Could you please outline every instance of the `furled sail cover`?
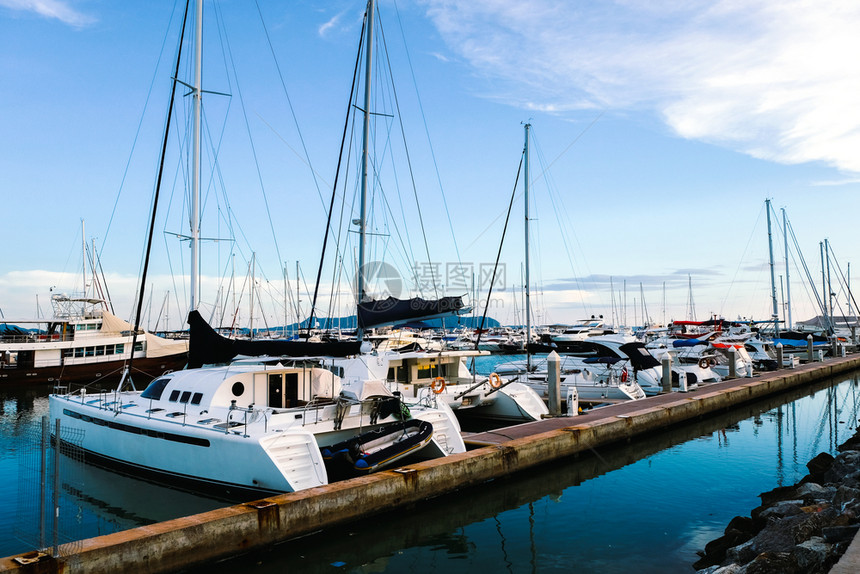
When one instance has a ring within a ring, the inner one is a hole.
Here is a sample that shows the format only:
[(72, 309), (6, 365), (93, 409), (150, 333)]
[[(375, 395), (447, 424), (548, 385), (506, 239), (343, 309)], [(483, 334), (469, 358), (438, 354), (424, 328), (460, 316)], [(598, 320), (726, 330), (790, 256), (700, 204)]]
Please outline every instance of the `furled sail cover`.
[(676, 348), (687, 347), (691, 347), (699, 345), (706, 345), (707, 341), (696, 339), (682, 339), (678, 340), (674, 340), (672, 344)]
[(253, 356), (268, 356), (277, 357), (282, 356), (305, 357), (316, 356), (339, 357), (359, 354), (361, 343), (356, 341), (317, 343), (298, 341), (274, 340), (242, 340), (225, 338), (214, 331), (196, 310), (189, 312), (188, 322), (190, 329), (189, 368), (197, 368), (205, 364), (221, 364), (229, 362), (238, 355)]
[(358, 323), (360, 327), (365, 329), (385, 325), (391, 325), (418, 319), (426, 319), (443, 316), (455, 315), (465, 308), (461, 296), (449, 296), (433, 300), (426, 300), (422, 298), (415, 298), (403, 300), (391, 297), (381, 300), (375, 300), (359, 303), (358, 308)]
[(631, 342), (620, 346), (619, 349), (628, 356), (634, 369), (639, 370), (648, 369), (662, 365), (650, 352), (642, 342)]

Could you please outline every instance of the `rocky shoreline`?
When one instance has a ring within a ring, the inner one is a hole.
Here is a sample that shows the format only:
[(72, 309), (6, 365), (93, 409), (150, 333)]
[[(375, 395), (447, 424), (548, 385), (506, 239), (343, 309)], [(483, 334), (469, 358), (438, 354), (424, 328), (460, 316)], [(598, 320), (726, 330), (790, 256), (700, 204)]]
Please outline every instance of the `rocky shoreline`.
[(808, 463), (809, 474), (795, 485), (782, 487), (761, 494), (762, 505), (752, 511), (750, 517), (736, 517), (731, 520), (723, 536), (708, 543), (693, 567), (700, 574), (811, 574), (826, 573), (837, 562), (860, 529), (860, 430), (853, 437), (838, 447), (839, 453), (835, 458), (827, 453), (820, 453)]

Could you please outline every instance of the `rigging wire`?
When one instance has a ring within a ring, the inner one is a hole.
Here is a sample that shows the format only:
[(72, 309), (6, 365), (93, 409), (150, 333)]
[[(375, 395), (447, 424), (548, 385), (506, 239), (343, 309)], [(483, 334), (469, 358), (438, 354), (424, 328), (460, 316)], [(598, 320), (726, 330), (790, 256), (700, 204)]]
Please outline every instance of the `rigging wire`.
[(720, 315), (722, 315), (724, 310), (726, 307), (728, 299), (740, 273), (741, 267), (753, 242), (753, 238), (758, 229), (763, 217), (767, 203), (764, 203), (761, 207), (755, 222), (753, 226), (751, 227), (747, 242), (741, 255), (738, 261), (738, 265), (726, 291), (726, 293), (721, 303), (720, 310)]
[(394, 105), (397, 112), (398, 124), (400, 128), (411, 183), (423, 239), (429, 268), (431, 275), (431, 280), (434, 291), (435, 297), (439, 298), (438, 287), (430, 254), (425, 225), (418, 194), (417, 186), (413, 169), (411, 157), (406, 139), (405, 130), (396, 88), (393, 81), (392, 68), (382, 23), (380, 19), (379, 26), (380, 35), (385, 51), (386, 62), (388, 65), (388, 69), (392, 79), (390, 88), (392, 92)]
[(457, 257), (458, 263), (462, 264), (460, 253), (454, 230), (445, 192), (432, 143), (422, 101), (418, 90), (417, 81), (405, 37), (405, 33), (396, 0), (394, 0), (394, 6), (398, 21), (405, 52), (411, 75), (425, 131), (427, 138), (439, 188), (442, 198)]
[(105, 249), (112, 223), (115, 216), (132, 160), (142, 129), (145, 115), (159, 74), (158, 70), (160, 66), (169, 35), (171, 26), (175, 17), (178, 3), (175, 3), (166, 27), (158, 57), (153, 72), (149, 87), (139, 119), (138, 124), (129, 154), (128, 158), (120, 183), (112, 210), (107, 225), (101, 247), (102, 252)]
[(311, 173), (313, 174), (314, 184), (323, 208), (325, 210), (325, 204), (317, 178), (316, 173), (311, 164), (310, 156), (291, 101), (277, 57), (276, 57), (273, 45), (259, 6), (259, 2), (255, 0), (255, 3), (272, 56), (274, 62), (277, 69), (279, 78), (298, 134), (307, 161), (307, 165), (311, 167)]
[[(156, 219), (157, 208), (161, 185), (164, 165), (164, 161), (169, 140), (169, 133), (174, 99), (176, 92), (176, 81), (174, 81), (165, 124), (165, 129), (161, 152), (161, 160), (157, 176), (155, 190), (152, 201), (152, 211), (149, 225), (145, 259), (141, 276), (135, 320), (133, 328), (132, 340), (128, 363), (128, 373), (132, 372), (133, 361), (144, 297), (146, 279)], [(180, 38), (176, 64), (177, 74), (180, 63), (182, 39), (184, 35), (189, 3), (187, 1)]]
[[(356, 93), (356, 89), (362, 50), (362, 41), (366, 27), (366, 17), (359, 38), (359, 44), (350, 93), (349, 102), (344, 125), (341, 142), (341, 147), (338, 159), (327, 218), (326, 228), (313, 296), (310, 309), (308, 323), (308, 329), (310, 329), (316, 306), (322, 274), (327, 243), (331, 225), (331, 219), (333, 214), (339, 176), (342, 164), (344, 145), (348, 131), (350, 114), (353, 98)], [(338, 235), (338, 246), (340, 239), (340, 232)]]
[(492, 276), (489, 287), (485, 307), (475, 341), (475, 349), (478, 349), (481, 337), (484, 327), (488, 311), (499, 262), (514, 201), (517, 194), (516, 192), (520, 175), (525, 157), (524, 151), (521, 156), (510, 201), (496, 258)]

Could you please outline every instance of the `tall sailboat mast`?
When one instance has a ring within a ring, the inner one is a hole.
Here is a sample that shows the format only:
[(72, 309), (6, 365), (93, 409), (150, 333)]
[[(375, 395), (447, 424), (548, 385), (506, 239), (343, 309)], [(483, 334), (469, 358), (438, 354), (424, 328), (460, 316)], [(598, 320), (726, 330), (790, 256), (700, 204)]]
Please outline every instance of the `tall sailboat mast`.
[[(363, 119), (363, 130), (361, 188), (359, 223), (359, 256), (357, 274), (357, 296), (359, 305), (366, 297), (365, 259), (366, 237), (366, 217), (369, 174), (370, 107), (371, 93), (373, 34), (373, 28), (375, 9), (375, 0), (368, 0), (365, 17), (366, 21), (365, 79)], [(363, 329), (359, 326), (357, 334), (360, 341), (363, 337)]]
[(792, 320), (789, 269), (788, 233), (788, 232), (785, 208), (782, 208), (785, 260), (786, 306), (787, 329), (791, 330), (793, 325)]
[(771, 220), (771, 212), (770, 199), (766, 199), (767, 223), (768, 232), (769, 260), (771, 283), (774, 331), (777, 338), (780, 334), (779, 327), (779, 321), (778, 304), (775, 280), (774, 271), (774, 265)]
[(191, 214), (191, 230), (190, 281), (191, 285), (190, 310), (196, 310), (199, 305), (200, 290), (199, 267), (199, 236), (200, 186), (201, 164), (200, 156), (201, 140), (202, 77), (202, 36), (203, 0), (197, 0), (196, 7), (195, 58), (194, 83), (192, 96), (193, 100), (192, 183)]
[(524, 278), (525, 288), (525, 300), (524, 309), (526, 319), (525, 346), (527, 357), (527, 371), (531, 372), (531, 356), (528, 351), (531, 335), (530, 299), (529, 258), (529, 152), (529, 136), (530, 124), (526, 123), (524, 127), (525, 136), (524, 151), (524, 198), (525, 206), (524, 210), (525, 220), (524, 226), (525, 244), (525, 274)]

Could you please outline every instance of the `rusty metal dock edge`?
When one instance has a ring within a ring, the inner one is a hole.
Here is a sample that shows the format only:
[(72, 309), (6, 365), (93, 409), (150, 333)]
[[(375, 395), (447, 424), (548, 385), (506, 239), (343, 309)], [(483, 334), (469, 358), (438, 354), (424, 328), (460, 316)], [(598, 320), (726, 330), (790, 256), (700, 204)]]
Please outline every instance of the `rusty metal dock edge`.
[(606, 407), (607, 415), (577, 424), (578, 418), (557, 418), (531, 423), (533, 434), (464, 453), (307, 490), (270, 497), (265, 499), (85, 540), (60, 549), (60, 558), (48, 558), (22, 565), (12, 557), (0, 558), (0, 573), (12, 572), (25, 573), (60, 572), (74, 574), (121, 572), (169, 572), (256, 549), (455, 491), (600, 446), (631, 439), (637, 435), (679, 423), (860, 367), (860, 357), (848, 356), (756, 377), (716, 384), (688, 394), (675, 393), (644, 400), (631, 405), (621, 414), (611, 414), (612, 407)]

